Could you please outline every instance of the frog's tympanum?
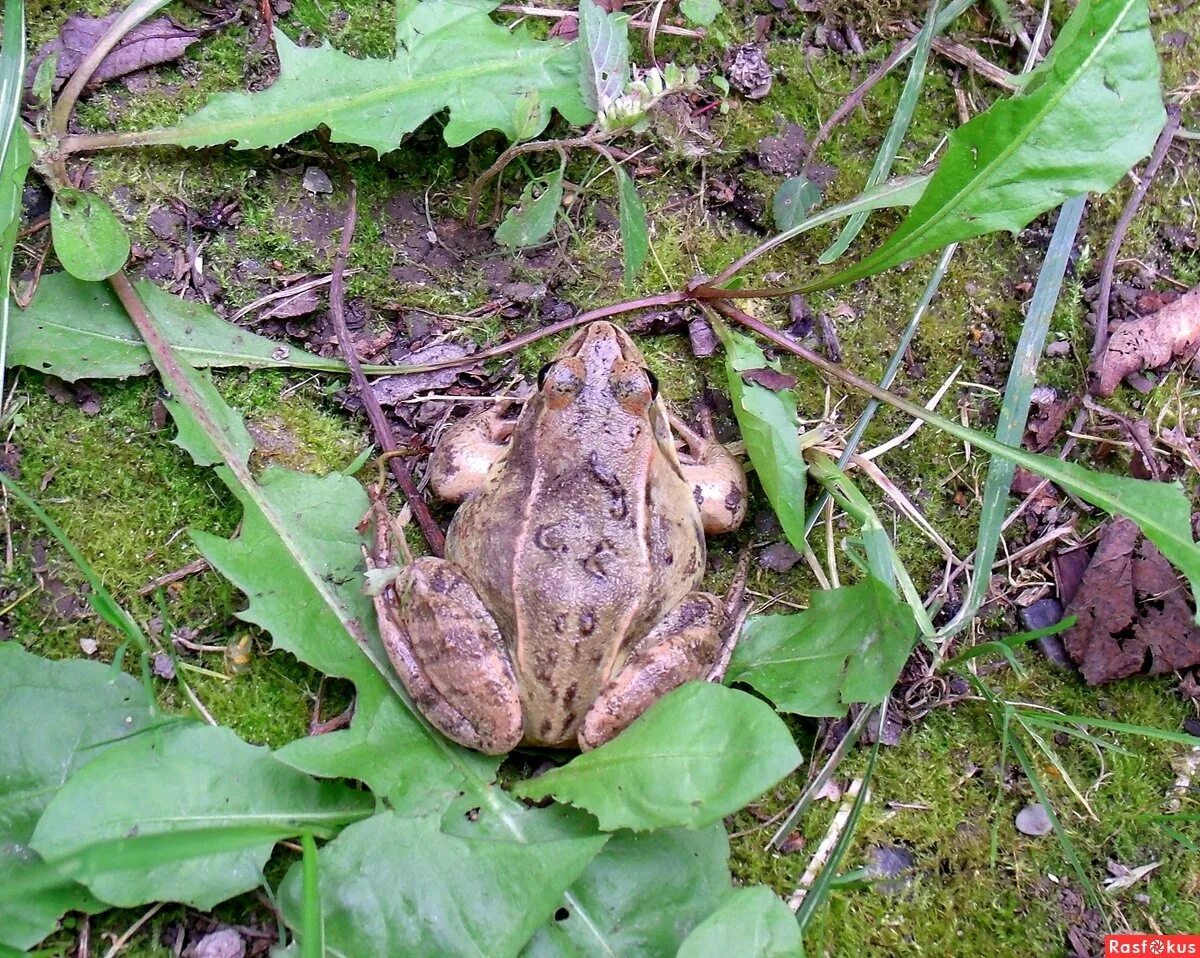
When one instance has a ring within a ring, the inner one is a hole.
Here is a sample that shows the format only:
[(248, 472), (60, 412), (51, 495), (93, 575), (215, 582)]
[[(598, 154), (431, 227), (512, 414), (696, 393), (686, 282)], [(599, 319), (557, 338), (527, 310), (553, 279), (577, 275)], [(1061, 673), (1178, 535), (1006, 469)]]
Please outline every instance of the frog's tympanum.
[(444, 434), (431, 460), (431, 482), (438, 496), (461, 504), (448, 530), (445, 559), (419, 558), (375, 598), (383, 636), (393, 664), (414, 700), (433, 725), (460, 744), (495, 755), (524, 745), (593, 748), (616, 735), (659, 698), (687, 680), (713, 678), (723, 662), (724, 607), (719, 597), (699, 590), (705, 566), (705, 534), (731, 530), (745, 515), (745, 477), (738, 463), (723, 446), (691, 435), (686, 455), (677, 451), (666, 410), (643, 358), (627, 334), (609, 323), (596, 322), (577, 332), (538, 377), (537, 389), (514, 422), (496, 408), (463, 419)]

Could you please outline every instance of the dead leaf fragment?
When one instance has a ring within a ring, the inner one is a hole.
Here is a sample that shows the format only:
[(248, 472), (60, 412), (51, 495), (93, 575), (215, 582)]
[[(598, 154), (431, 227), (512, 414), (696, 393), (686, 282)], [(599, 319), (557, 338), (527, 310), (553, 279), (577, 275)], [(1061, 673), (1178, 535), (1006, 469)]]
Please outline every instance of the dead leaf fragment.
[(1139, 674), (1160, 674), (1200, 664), (1200, 629), (1196, 625), (1180, 578), (1151, 542), (1142, 538), (1134, 522), (1122, 517), (1110, 521), (1074, 595), (1067, 608), (1067, 614), (1077, 616), (1077, 624), (1063, 634), (1064, 644), (1090, 686)]
[(733, 87), (750, 99), (763, 99), (771, 89), (773, 77), (762, 46), (755, 44), (745, 44), (735, 48), (726, 61), (726, 75)]
[(1200, 286), (1148, 316), (1121, 325), (1112, 335), (1102, 356), (1092, 371), (1097, 396), (1110, 396), (1124, 378), (1140, 371), (1164, 366), (1174, 358), (1186, 362), (1193, 358), (1200, 347)]
[[(372, 388), (382, 406), (394, 406), (421, 392), (448, 387), (454, 383), (464, 367), (452, 368), (382, 377), (372, 382)], [(460, 344), (446, 342), (431, 345), (417, 350), (399, 359), (400, 365), (420, 365), (463, 358), (470, 350)]]
[[(136, 27), (123, 37), (101, 63), (90, 79), (88, 88), (93, 88), (109, 80), (178, 59), (189, 46), (201, 38), (203, 32), (182, 26), (169, 17), (161, 17)], [(79, 14), (72, 15), (64, 24), (57, 37), (45, 44), (30, 64), (26, 77), (27, 86), (31, 85), (42, 62), (54, 53), (58, 55), (53, 86), (56, 92), (74, 72), (121, 12), (115, 11), (102, 19)]]
[(770, 367), (763, 367), (740, 371), (742, 379), (750, 383), (756, 384), (775, 391), (793, 388), (797, 382), (794, 376), (779, 371)]

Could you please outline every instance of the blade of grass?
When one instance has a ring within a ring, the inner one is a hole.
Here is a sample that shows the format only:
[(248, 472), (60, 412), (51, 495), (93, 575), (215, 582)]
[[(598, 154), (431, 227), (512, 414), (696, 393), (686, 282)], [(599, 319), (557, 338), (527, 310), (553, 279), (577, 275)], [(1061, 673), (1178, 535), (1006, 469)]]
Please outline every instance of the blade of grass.
[(862, 785), (855, 799), (845, 826), (826, 864), (817, 877), (797, 912), (797, 921), (803, 933), (818, 912), (822, 910), (832, 892), (839, 865), (853, 842), (855, 831), (868, 797), (885, 725), (889, 700), (885, 700), (879, 710), (879, 721), (875, 737), (862, 778)]
[(321, 958), (325, 955), (324, 922), (319, 890), (319, 862), (315, 840), (312, 831), (305, 831), (301, 837), (303, 855), (302, 860), (302, 928), (301, 951), (302, 958)]
[[(1061, 208), (1013, 358), (995, 435), (996, 440), (1010, 446), (1019, 446), (1025, 431), (1038, 364), (1086, 203), (1086, 194), (1069, 199)], [(943, 646), (974, 618), (985, 597), (990, 580), (989, 572), (996, 556), (1016, 465), (1008, 459), (992, 458), (984, 488), (979, 532), (970, 587), (957, 614), (938, 634)]]
[(1035, 640), (1062, 632), (1074, 625), (1076, 621), (1076, 616), (1069, 616), (1054, 624), (1041, 629), (1025, 632), (997, 641), (992, 641), (973, 646), (953, 658), (942, 661), (942, 669), (953, 668), (979, 656), (993, 652), (1004, 655), (1019, 673), (1020, 667), (1013, 654), (1012, 650)]
[(21, 209), (21, 188), (30, 159), (28, 142), (20, 125), (19, 108), (25, 64), (26, 31), (23, 0), (5, 0), (3, 41), (0, 45), (0, 403), (5, 395), (5, 374), (10, 313), (8, 292)]
[(1191, 746), (1200, 746), (1200, 738), (1186, 733), (1087, 716), (1071, 714), (1059, 714), (1052, 718), (1045, 714), (1025, 709), (1017, 708), (1021, 720), (1027, 724), (1053, 727), (1060, 722), (1068, 722), (1084, 726), (1088, 726)]
[[(1084, 889), (1089, 902), (1104, 918), (1107, 927), (1108, 923), (1107, 913), (1098, 890), (1088, 874), (1074, 844), (1054, 809), (1049, 795), (1028, 752), (1017, 734), (1009, 734), (1008, 739), (1012, 751), (1050, 822), (1065, 858), (1075, 872)], [(993, 720), (1000, 728), (1007, 728), (1009, 718), (1016, 712), (1011, 705), (1000, 700), (987, 685), (970, 672), (963, 672), (964, 676), (978, 691), (993, 712)]]
[(87, 597), (88, 603), (105, 622), (121, 633), (141, 651), (147, 653), (150, 647), (145, 635), (130, 614), (123, 609), (104, 585), (100, 577), (57, 524), (26, 491), (6, 474), (0, 471), (0, 483), (38, 519), (63, 548), (82, 574), (92, 590)]
[[(897, 343), (887, 367), (879, 382), (881, 388), (888, 389), (895, 380), (904, 357), (944, 277), (950, 262), (957, 248), (957, 244), (952, 244), (943, 250), (909, 322)], [(855, 424), (837, 461), (838, 468), (845, 468), (855, 452), (864, 434), (880, 405), (879, 401), (871, 398)], [(809, 534), (829, 498), (829, 492), (823, 489), (806, 518), (805, 535)]]
[[(908, 74), (891, 121), (866, 182), (866, 190), (871, 189), (887, 179), (897, 155), (905, 134), (911, 123), (923, 84), (930, 50), (937, 23), (938, 0), (931, 0), (924, 25), (918, 36)], [(867, 220), (870, 211), (861, 211), (851, 215), (837, 238), (818, 258), (818, 264), (828, 264), (842, 256), (859, 233)]]
[(767, 849), (778, 849), (784, 840), (796, 827), (823, 789), (845, 757), (857, 742), (873, 711), (869, 708), (862, 708), (849, 727), (822, 768), (812, 782), (806, 789), (768, 843)]

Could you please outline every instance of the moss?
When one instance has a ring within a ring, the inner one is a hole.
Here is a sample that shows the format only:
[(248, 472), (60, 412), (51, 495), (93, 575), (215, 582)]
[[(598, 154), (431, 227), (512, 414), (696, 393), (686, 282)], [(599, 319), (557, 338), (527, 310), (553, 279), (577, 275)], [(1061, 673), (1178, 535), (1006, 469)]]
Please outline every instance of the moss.
[[(844, 868), (860, 867), (872, 846), (898, 843), (914, 854), (915, 875), (897, 895), (874, 888), (842, 888), (808, 944), (826, 954), (1012, 954), (1013, 947), (1058, 953), (1078, 883), (1055, 839), (1021, 837), (1012, 826), (1016, 811), (1035, 797), (1019, 773), (1001, 767), (998, 733), (980, 703), (935, 711), (880, 757), (871, 801)], [(82, 549), (118, 598), (145, 624), (159, 615), (158, 603), (137, 593), (147, 581), (197, 558), (188, 527), (232, 535), (240, 515), (212, 472), (195, 468), (153, 423), (153, 382), (97, 384), (103, 408), (94, 418), (49, 399), (39, 376), (25, 376), (18, 391), (28, 399), (16, 434), (26, 483)], [(235, 197), (244, 222), (207, 243), (203, 258), (229, 303), (242, 306), (260, 294), (254, 283), (279, 274), (327, 272), (332, 252), (283, 220), (279, 211), (304, 203), (331, 215), (335, 233), (346, 196), (308, 198), (300, 183), (307, 164), (328, 165), (314, 138), (280, 151), (121, 151), (89, 158), (99, 192), (114, 197), (144, 250), (159, 246), (145, 218), (165, 202), (184, 202), (200, 213)], [(1146, 816), (1160, 810), (1177, 746), (1122, 735), (1128, 754), (1105, 751), (1046, 738), (1096, 814), (1090, 817), (1044, 754), (1034, 757), (1089, 874), (1099, 881), (1110, 858), (1129, 865), (1164, 862), (1137, 890), (1150, 895), (1149, 905), (1124, 906), (1131, 922), (1182, 930), (1199, 926), (1197, 864)], [(1027, 297), (1042, 255), (1035, 238), (981, 237), (960, 249), (896, 386), (922, 402), (962, 364), (941, 409), (990, 428)], [(413, 194), (435, 219), (465, 213), (468, 183), (502, 148), (494, 137), (451, 151), (431, 123), (386, 158), (339, 147), (357, 182), (360, 217), (351, 256), (350, 294), (374, 309), (413, 306), (458, 315), (486, 301), (487, 287), (479, 276), (442, 274), (427, 287), (406, 286), (391, 275), (407, 259), (389, 231), (388, 201)], [(167, 588), (167, 628), (190, 627), (215, 644), (249, 635), (253, 650), (247, 671), (221, 678), (184, 672), (206, 708), (249, 740), (276, 746), (305, 732), (319, 692), (323, 718), (346, 706), (347, 689), (299, 665), (234, 616), (245, 600), (218, 575), (202, 572)], [(769, 47), (776, 87), (761, 104), (736, 99), (712, 127), (720, 146), (705, 155), (704, 175), (730, 177), (759, 209), (767, 210), (780, 178), (746, 168), (744, 153), (788, 120), (812, 133), (891, 44), (875, 44), (861, 61), (819, 56), (785, 37)], [(331, 402), (341, 383), (284, 374), (231, 372), (218, 376), (219, 387), (261, 436), (255, 468), (275, 464), (321, 472), (344, 467), (368, 442), (364, 429)], [(650, 295), (718, 271), (761, 239), (678, 199), (702, 188), (700, 167), (680, 151), (666, 150), (658, 175), (637, 182), (651, 215), (653, 253), (629, 295)], [(89, 97), (78, 114), (87, 129), (141, 128), (171, 123), (218, 91), (241, 87), (262, 68), (241, 25), (198, 42), (179, 65), (159, 67), (147, 93), (131, 93), (118, 83)], [(962, 556), (973, 548), (987, 460), (928, 427), (878, 462)], [(810, 308), (833, 319), (849, 368), (879, 377), (933, 266), (927, 258), (859, 284), (809, 297)], [(78, 655), (80, 638), (96, 637), (107, 660), (120, 638), (90, 618), (63, 618), (42, 587), (51, 579), (77, 590), (82, 579), (50, 545), (48, 570), (33, 570), (32, 542), (46, 536), (13, 508), (14, 562), (0, 574), (4, 594), (24, 598), (6, 617), (12, 636), (46, 656)], [(1133, 681), (1094, 691), (1025, 654), (1027, 678), (992, 672), (985, 677), (1007, 700), (1176, 729), (1185, 711), (1165, 681)], [(835, 810), (823, 801), (802, 825), (806, 851), (785, 856), (761, 852), (769, 832), (758, 819), (789, 808), (803, 787), (797, 775), (732, 820), (734, 875), (790, 894)], [(1091, 201), (1079, 260), (1055, 312), (1051, 335), (1072, 342), (1076, 358), (1043, 363), (1040, 379), (1068, 393), (1078, 389), (1090, 340), (1083, 294), (1131, 185)], [(589, 306), (622, 297), (614, 231), (597, 223), (596, 201), (615, 209), (612, 178), (605, 174), (580, 202), (559, 295)], [(822, 148), (819, 159), (837, 172), (825, 196), (831, 202), (854, 195), (864, 182), (903, 81), (902, 73), (886, 78)], [(299, 0), (279, 26), (296, 39), (309, 30), (355, 56), (387, 56), (393, 45), (391, 7), (359, 0), (335, 5)], [(1191, 181), (1162, 176), (1122, 250), (1189, 285), (1200, 280), (1200, 257), (1183, 249), (1161, 257), (1161, 229), (1182, 223)], [(641, 344), (669, 402), (682, 412), (704, 384), (724, 389), (719, 361), (693, 362), (678, 336), (646, 336)], [(935, 59), (922, 103), (896, 163), (897, 173), (913, 170), (935, 150), (955, 107), (949, 72)], [(805, 420), (816, 420), (828, 406), (837, 429), (846, 431), (865, 403), (788, 358)], [(805, 280), (837, 229), (816, 230), (753, 264), (747, 282)], [(660, 36), (660, 56), (716, 67), (729, 44), (750, 39), (749, 21), (727, 9), (704, 43)], [(925, 4), (882, 1), (827, 7), (830, 18), (849, 16), (865, 38), (899, 17), (921, 18)], [(942, 558), (911, 525), (896, 524), (897, 550), (920, 588), (941, 575)], [(750, 589), (802, 607), (816, 583), (802, 563), (782, 576), (754, 567)], [(751, 523), (738, 534), (712, 540), (712, 588), (723, 589), (740, 546), (764, 536)], [(1153, 396), (1113, 405), (1169, 421), (1185, 387), (1178, 377)], [(162, 956), (161, 931), (185, 913), (168, 905), (125, 953)], [(54, 34), (69, 5), (46, 2), (32, 14), (31, 36), (40, 43)], [(874, 247), (900, 220), (898, 212), (873, 214), (849, 256)], [(904, 417), (882, 410), (867, 433), (864, 448), (887, 440), (907, 426)], [(518, 367), (530, 374), (551, 356), (562, 337), (522, 350)], [(469, 334), (488, 342), (519, 330), (496, 317), (472, 325)], [(994, 608), (977, 624), (980, 638), (1000, 636), (1012, 615)], [(600, 172), (592, 155), (573, 156), (566, 178), (579, 183)], [(137, 916), (120, 910), (94, 920), (93, 931), (123, 931)], [(780, 326), (788, 321), (786, 300), (754, 303), (754, 311)], [(244, 897), (219, 911), (228, 921), (250, 920), (254, 900)], [(1167, 88), (1184, 82), (1186, 57), (1166, 60)], [(1200, 12), (1159, 23), (1159, 30), (1200, 28)], [(225, 673), (221, 653), (203, 653), (187, 661)], [(159, 685), (168, 708), (188, 708), (177, 687)], [(862, 774), (865, 755), (850, 758), (838, 779)], [(808, 751), (814, 722), (790, 720)], [(523, 180), (515, 174), (505, 184), (504, 201), (514, 202)], [(878, 490), (867, 489), (887, 523), (893, 513)], [(977, 104), (996, 95), (965, 78)], [(750, 513), (768, 510), (756, 488)]]

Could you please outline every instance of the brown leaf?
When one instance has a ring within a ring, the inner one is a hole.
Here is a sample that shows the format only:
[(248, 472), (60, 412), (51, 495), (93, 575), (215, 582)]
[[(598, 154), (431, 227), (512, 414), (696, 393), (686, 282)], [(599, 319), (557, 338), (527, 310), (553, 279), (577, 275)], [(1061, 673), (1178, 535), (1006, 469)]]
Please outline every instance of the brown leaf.
[[(454, 367), (445, 369), (387, 376), (374, 380), (372, 387), (380, 404), (384, 406), (394, 406), (421, 392), (444, 388), (453, 384), (466, 367)], [(445, 342), (424, 347), (400, 358), (399, 365), (420, 365), (465, 357), (469, 351), (465, 346), (455, 343)]]
[[(88, 87), (92, 88), (114, 78), (124, 76), (155, 65), (174, 61), (202, 36), (202, 32), (181, 26), (169, 17), (161, 17), (137, 26), (126, 35), (103, 60), (89, 81)], [(27, 85), (31, 85), (42, 62), (52, 54), (58, 54), (53, 89), (58, 90), (73, 73), (119, 15), (121, 11), (116, 11), (101, 19), (79, 14), (72, 15), (63, 25), (57, 37), (44, 45), (31, 63), (26, 76)]]
[(1200, 345), (1200, 288), (1194, 288), (1176, 301), (1169, 303), (1151, 315), (1121, 325), (1112, 335), (1103, 354), (1092, 370), (1097, 396), (1110, 396), (1124, 377), (1137, 372), (1164, 366), (1174, 358), (1184, 361), (1191, 360)]
[(775, 390), (791, 389), (797, 384), (795, 377), (769, 367), (763, 367), (740, 371), (743, 380), (762, 386), (768, 389)]
[(1181, 580), (1152, 543), (1141, 537), (1135, 523), (1123, 517), (1109, 522), (1066, 613), (1078, 617), (1077, 624), (1064, 634), (1064, 644), (1089, 684), (1094, 685), (1139, 674), (1159, 674), (1200, 664), (1200, 629), (1196, 625)]

